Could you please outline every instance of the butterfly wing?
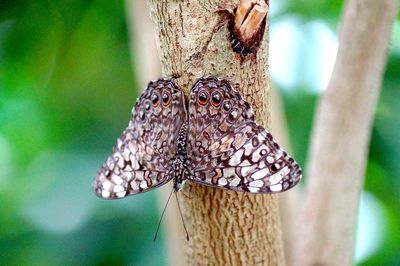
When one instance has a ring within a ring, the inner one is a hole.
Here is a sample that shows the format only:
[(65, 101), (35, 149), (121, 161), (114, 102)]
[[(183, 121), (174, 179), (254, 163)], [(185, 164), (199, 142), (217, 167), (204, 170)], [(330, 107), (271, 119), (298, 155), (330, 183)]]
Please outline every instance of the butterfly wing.
[(281, 192), (289, 189), (298, 183), (301, 177), (301, 171), (299, 165), (283, 150), (279, 146), (269, 132), (255, 122), (254, 114), (249, 104), (243, 99), (239, 93), (232, 88), (228, 81), (211, 77), (198, 79), (191, 91), (189, 106), (189, 130), (188, 155), (192, 163), (192, 176), (188, 178), (200, 184), (240, 191), (244, 191), (256, 193), (266, 193)]
[(94, 191), (100, 198), (111, 199), (119, 198), (144, 192), (162, 185), (169, 181), (173, 177), (170, 173), (172, 160), (175, 154), (175, 139), (182, 124), (186, 118), (186, 112), (183, 92), (169, 79), (159, 79), (159, 80), (151, 82), (138, 100), (132, 112), (132, 117), (128, 126), (117, 141), (117, 143), (113, 149), (111, 154), (101, 168), (94, 180), (93, 185)]

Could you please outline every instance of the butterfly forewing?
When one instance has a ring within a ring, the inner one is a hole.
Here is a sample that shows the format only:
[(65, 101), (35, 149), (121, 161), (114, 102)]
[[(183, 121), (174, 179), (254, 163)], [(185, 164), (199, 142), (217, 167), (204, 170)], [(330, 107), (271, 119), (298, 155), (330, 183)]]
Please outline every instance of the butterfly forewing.
[(268, 193), (285, 191), (298, 183), (301, 177), (301, 170), (295, 161), (283, 150), (279, 146), (268, 131), (254, 121), (254, 115), (249, 104), (243, 99), (239, 93), (232, 88), (228, 81), (211, 77), (199, 79), (191, 90), (189, 106), (189, 122), (188, 155), (192, 164), (192, 175), (189, 179), (205, 185), (224, 188), (239, 191), (244, 191), (256, 193)]
[(268, 131), (256, 123), (250, 106), (227, 80), (210, 77), (198, 79), (192, 88), (190, 96), (188, 117), (186, 110), (183, 92), (169, 79), (160, 79), (150, 83), (134, 107), (129, 125), (118, 140), (111, 154), (102, 167), (95, 178), (93, 185), (96, 194), (102, 198), (113, 199), (144, 192), (164, 184), (173, 178), (175, 191), (179, 191), (184, 181), (188, 179), (201, 184), (239, 191), (258, 193), (268, 193), (285, 191), (298, 183), (301, 177), (301, 170), (295, 161), (284, 151), (279, 146)]
[(132, 117), (128, 126), (118, 140), (111, 154), (102, 167), (95, 178), (93, 185), (95, 191), (98, 196), (108, 199), (120, 198), (126, 196), (144, 192), (157, 187), (168, 182), (172, 177), (171, 172), (171, 166), (175, 153), (175, 139), (178, 134), (180, 128), (186, 118), (186, 112), (183, 92), (169, 79), (159, 79), (159, 80), (151, 82), (138, 100), (132, 112)]

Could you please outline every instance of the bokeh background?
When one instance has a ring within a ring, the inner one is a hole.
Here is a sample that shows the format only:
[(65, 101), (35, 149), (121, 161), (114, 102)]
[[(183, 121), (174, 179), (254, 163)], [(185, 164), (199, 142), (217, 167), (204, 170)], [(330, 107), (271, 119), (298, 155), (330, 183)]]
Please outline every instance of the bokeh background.
[[(91, 190), (92, 179), (129, 120), (132, 106), (142, 89), (138, 84), (141, 63), (129, 49), (131, 41), (136, 42), (128, 33), (125, 1), (86, 1), (82, 0), (62, 1), (36, 0), (0, 1), (0, 265), (164, 265), (167, 244), (161, 232), (160, 240), (153, 244), (152, 238), (160, 215), (156, 191), (118, 201), (104, 201), (96, 198)], [(295, 156), (304, 167), (316, 101), (328, 82), (337, 50), (339, 22), (343, 1), (333, 0), (281, 0), (271, 2), (270, 62), (272, 78), (283, 100), (290, 137)], [(394, 30), (382, 90), (374, 122), (364, 189), (360, 206), (355, 261), (356, 265), (400, 265), (400, 104), (400, 19), (398, 15)]]

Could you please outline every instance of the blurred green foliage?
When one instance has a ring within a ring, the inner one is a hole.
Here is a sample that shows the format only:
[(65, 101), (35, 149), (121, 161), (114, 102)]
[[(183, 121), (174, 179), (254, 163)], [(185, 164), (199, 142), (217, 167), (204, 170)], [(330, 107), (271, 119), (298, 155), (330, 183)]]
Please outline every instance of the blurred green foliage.
[(138, 93), (129, 55), (124, 5), (124, 1), (14, 1), (1, 4), (0, 19), (0, 219), (0, 265), (66, 265), (95, 264), (104, 265), (127, 264), (133, 262), (137, 265), (162, 264), (163, 258), (162, 239), (154, 244), (152, 239), (158, 218), (158, 211), (154, 193), (137, 197), (131, 201), (103, 201), (96, 199), (91, 190), (92, 179), (130, 117), (130, 111)]
[[(130, 63), (124, 1), (25, 1), (0, 1), (0, 265), (84, 265), (88, 264), (109, 265), (161, 265), (165, 259), (163, 239), (153, 244), (152, 238), (159, 216), (155, 193), (148, 193), (120, 201), (103, 201), (96, 199), (91, 190), (92, 178), (112, 147), (116, 138), (127, 124), (132, 106), (140, 90), (135, 79), (134, 70), (140, 67), (140, 62)], [(400, 221), (400, 163), (400, 106), (396, 103), (400, 96), (400, 53), (390, 52), (381, 98), (377, 108), (366, 176), (365, 189), (373, 193), (382, 204), (387, 221), (384, 240), (378, 251), (360, 265), (399, 265)], [(301, 88), (283, 93), (292, 142), (296, 156), (304, 166), (317, 95)], [(287, 1), (272, 19), (291, 14), (301, 16), (305, 21), (322, 20), (336, 31), (343, 1), (320, 0), (317, 6), (312, 0)]]

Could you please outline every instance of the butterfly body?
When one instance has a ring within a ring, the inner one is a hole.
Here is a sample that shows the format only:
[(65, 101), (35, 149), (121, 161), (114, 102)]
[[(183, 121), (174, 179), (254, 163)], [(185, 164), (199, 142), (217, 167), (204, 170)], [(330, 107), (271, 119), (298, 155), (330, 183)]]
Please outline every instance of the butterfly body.
[(93, 185), (96, 195), (106, 199), (115, 199), (144, 192), (160, 186), (172, 180), (175, 193), (179, 191), (187, 180), (209, 186), (242, 192), (265, 193), (282, 192), (296, 185), (301, 177), (300, 167), (286, 152), (281, 149), (269, 132), (255, 122), (254, 114), (250, 106), (227, 80), (210, 77), (206, 77), (198, 80), (191, 89), (188, 105), (186, 105), (184, 94), (171, 79), (161, 79), (150, 82), (147, 88), (137, 102), (132, 112), (132, 118), (127, 128), (118, 140), (111, 155), (104, 164), (95, 178)]
[(177, 192), (181, 190), (187, 178), (190, 174), (190, 161), (187, 154), (187, 132), (188, 124), (189, 123), (185, 122), (180, 129), (176, 141), (176, 154), (172, 166), (173, 184), (174, 192)]

